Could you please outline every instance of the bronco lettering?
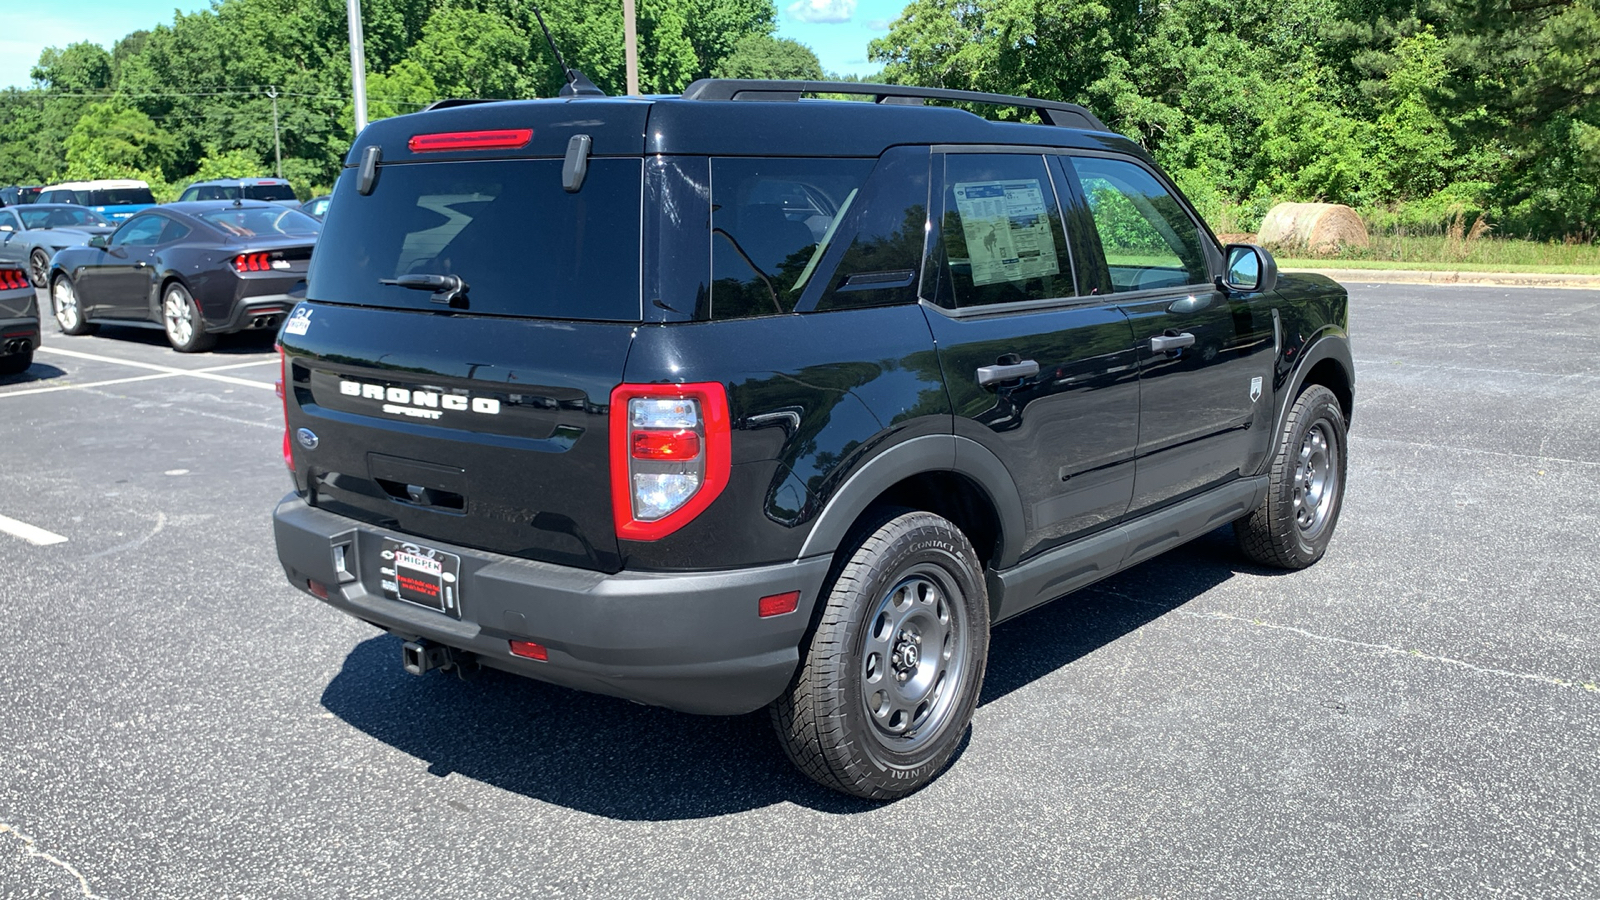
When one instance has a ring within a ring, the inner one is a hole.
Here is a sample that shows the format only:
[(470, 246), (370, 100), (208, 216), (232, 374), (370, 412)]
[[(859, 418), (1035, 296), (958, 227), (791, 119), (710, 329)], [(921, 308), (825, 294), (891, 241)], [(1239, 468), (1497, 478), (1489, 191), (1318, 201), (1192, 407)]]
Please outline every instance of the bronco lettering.
[(338, 386), (341, 395), (384, 401), (381, 412), (407, 416), (415, 418), (437, 419), (441, 417), (440, 409), (454, 411), (469, 411), (485, 415), (499, 415), (502, 403), (497, 399), (454, 394), (442, 394), (436, 391), (416, 390), (341, 379)]

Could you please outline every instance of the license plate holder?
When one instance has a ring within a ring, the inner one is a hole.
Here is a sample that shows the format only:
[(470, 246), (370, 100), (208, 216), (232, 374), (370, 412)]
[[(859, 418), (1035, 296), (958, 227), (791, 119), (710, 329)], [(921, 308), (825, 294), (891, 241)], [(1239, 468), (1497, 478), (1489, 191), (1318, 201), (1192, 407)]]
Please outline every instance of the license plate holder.
[(460, 556), (413, 542), (384, 537), (381, 545), (382, 567), (382, 590), (387, 597), (443, 613), (457, 619), (461, 618), (459, 577), (460, 573)]

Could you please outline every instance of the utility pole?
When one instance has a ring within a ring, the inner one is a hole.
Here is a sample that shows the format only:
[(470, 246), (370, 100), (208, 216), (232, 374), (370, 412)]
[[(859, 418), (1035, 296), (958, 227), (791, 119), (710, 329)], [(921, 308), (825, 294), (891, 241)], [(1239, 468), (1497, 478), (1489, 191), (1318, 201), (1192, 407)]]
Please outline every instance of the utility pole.
[(354, 107), (354, 129), (357, 135), (363, 130), (367, 122), (366, 88), (362, 24), (359, 0), (347, 0), (347, 16), (350, 40), (350, 48), (352, 72), (352, 88)]
[(637, 44), (635, 0), (623, 0), (625, 39), (625, 55), (626, 87), (627, 93), (631, 96), (639, 95), (638, 57)]
[(268, 95), (272, 101), (275, 149), (275, 173), (277, 178), (282, 178), (281, 157), (281, 143), (279, 121), (278, 104), (277, 99), (279, 94), (274, 84), (269, 87)]

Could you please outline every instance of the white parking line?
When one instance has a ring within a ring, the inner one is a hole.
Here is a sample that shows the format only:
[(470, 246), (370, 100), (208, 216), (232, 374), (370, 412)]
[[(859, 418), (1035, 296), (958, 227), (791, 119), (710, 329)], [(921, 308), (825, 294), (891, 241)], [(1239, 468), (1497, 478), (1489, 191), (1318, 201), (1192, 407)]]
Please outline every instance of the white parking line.
[(39, 546), (47, 546), (67, 542), (68, 538), (29, 524), (0, 515), (0, 532), (4, 532)]
[(5, 392), (0, 392), (0, 399), (8, 397), (30, 395), (61, 391), (82, 389), (162, 379), (177, 377), (172, 373), (160, 373), (148, 375), (79, 384), (69, 384)]
[(186, 369), (50, 347), (39, 347), (37, 352), (90, 360), (151, 370), (173, 375), (183, 375), (238, 385), (273, 390), (275, 384), (232, 377), (214, 373), (256, 365), (279, 364), (276, 358), (197, 369)]

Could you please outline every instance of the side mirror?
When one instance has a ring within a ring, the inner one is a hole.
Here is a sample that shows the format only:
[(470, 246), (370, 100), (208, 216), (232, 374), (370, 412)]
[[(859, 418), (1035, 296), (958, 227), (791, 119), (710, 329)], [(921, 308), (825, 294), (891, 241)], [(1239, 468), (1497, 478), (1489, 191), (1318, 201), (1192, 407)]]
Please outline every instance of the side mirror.
[(1255, 293), (1271, 291), (1275, 288), (1278, 277), (1277, 265), (1270, 252), (1260, 246), (1252, 244), (1230, 244), (1225, 248), (1226, 274), (1218, 278), (1219, 286), (1235, 293)]
[(109, 240), (108, 236), (104, 235), (95, 235), (90, 237), (88, 244), (89, 247), (103, 250), (107, 248)]

